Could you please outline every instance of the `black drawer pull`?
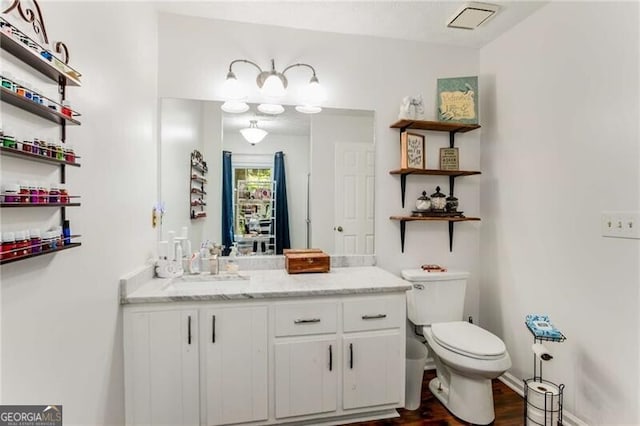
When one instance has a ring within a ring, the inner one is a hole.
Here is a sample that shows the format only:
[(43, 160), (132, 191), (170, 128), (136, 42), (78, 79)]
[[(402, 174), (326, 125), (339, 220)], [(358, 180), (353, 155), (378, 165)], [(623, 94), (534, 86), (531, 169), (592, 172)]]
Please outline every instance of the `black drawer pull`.
[(386, 318), (388, 316), (385, 314), (379, 314), (375, 315), (363, 315), (362, 318), (363, 320), (380, 319)]
[(188, 344), (191, 345), (191, 337), (192, 339), (191, 330), (191, 316), (188, 316)]
[(332, 371), (332, 345), (329, 345), (329, 371)]
[(314, 318), (312, 319), (299, 319), (294, 321), (294, 324), (302, 324), (315, 323), (319, 323), (321, 320), (318, 318)]
[(353, 369), (353, 344), (351, 343), (349, 344), (350, 356), (350, 369)]
[(215, 332), (216, 318), (214, 314), (212, 317), (212, 343), (215, 343)]

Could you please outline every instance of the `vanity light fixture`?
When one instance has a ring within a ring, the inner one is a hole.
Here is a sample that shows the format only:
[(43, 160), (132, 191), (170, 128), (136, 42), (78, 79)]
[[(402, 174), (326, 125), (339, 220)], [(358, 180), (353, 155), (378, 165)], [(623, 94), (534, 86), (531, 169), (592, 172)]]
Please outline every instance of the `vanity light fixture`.
[(245, 101), (247, 97), (247, 92), (245, 87), (237, 78), (232, 69), (233, 65), (240, 62), (250, 64), (258, 69), (258, 74), (256, 78), (256, 84), (267, 101), (257, 107), (260, 112), (267, 114), (276, 115), (285, 111), (279, 101), (286, 93), (288, 81), (285, 75), (291, 68), (305, 67), (311, 70), (312, 76), (308, 84), (299, 90), (299, 100), (296, 110), (303, 113), (318, 113), (323, 109), (319, 106), (325, 99), (325, 93), (318, 80), (315, 69), (311, 65), (303, 63), (298, 63), (287, 66), (281, 73), (275, 69), (275, 62), (271, 58), (271, 70), (263, 71), (261, 67), (254, 62), (244, 59), (236, 59), (230, 63), (229, 68), (223, 88), (223, 95), (226, 101), (221, 107), (223, 111), (231, 113), (244, 113), (250, 108)]
[(264, 130), (257, 127), (257, 120), (250, 120), (250, 126), (247, 128), (241, 129), (240, 132), (247, 142), (249, 142), (252, 146), (260, 142), (267, 136), (268, 132)]

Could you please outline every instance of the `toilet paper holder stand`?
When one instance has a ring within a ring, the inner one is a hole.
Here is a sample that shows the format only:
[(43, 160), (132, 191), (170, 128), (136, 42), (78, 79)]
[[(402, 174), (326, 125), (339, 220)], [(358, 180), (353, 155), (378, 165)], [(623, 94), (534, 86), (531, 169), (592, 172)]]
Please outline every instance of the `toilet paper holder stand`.
[(542, 375), (543, 363), (549, 361), (553, 358), (543, 345), (543, 341), (556, 342), (562, 342), (567, 339), (562, 333), (557, 337), (549, 337), (536, 335), (527, 324), (527, 327), (534, 337), (534, 340), (532, 348), (534, 352), (533, 356), (534, 360), (533, 377), (524, 380), (524, 422), (525, 426), (533, 425), (548, 426), (563, 426), (563, 396), (564, 384), (556, 384), (548, 380), (543, 379)]

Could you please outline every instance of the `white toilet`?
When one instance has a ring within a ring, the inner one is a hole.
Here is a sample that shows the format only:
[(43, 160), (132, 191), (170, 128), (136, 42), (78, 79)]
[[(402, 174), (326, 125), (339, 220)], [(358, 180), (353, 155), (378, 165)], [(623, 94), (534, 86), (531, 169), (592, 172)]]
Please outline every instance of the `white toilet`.
[(436, 366), (437, 377), (431, 380), (429, 384), (430, 390), (453, 415), (467, 422), (482, 425), (491, 423), (495, 417), (491, 380), (501, 375), (511, 367), (511, 359), (502, 340), (491, 333), (477, 326), (462, 320), (467, 278), (469, 274), (465, 272), (426, 272), (421, 269), (402, 270), (403, 278), (411, 282), (414, 287), (407, 293), (408, 307), (408, 318), (414, 324), (420, 327)]

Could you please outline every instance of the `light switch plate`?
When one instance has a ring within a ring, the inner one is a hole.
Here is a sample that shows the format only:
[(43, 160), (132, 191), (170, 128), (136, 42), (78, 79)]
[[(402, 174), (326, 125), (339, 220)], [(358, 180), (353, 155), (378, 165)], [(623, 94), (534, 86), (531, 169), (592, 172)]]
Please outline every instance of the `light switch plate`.
[(640, 212), (626, 211), (608, 211), (602, 212), (601, 219), (601, 228), (602, 236), (607, 237), (617, 238), (640, 239)]

